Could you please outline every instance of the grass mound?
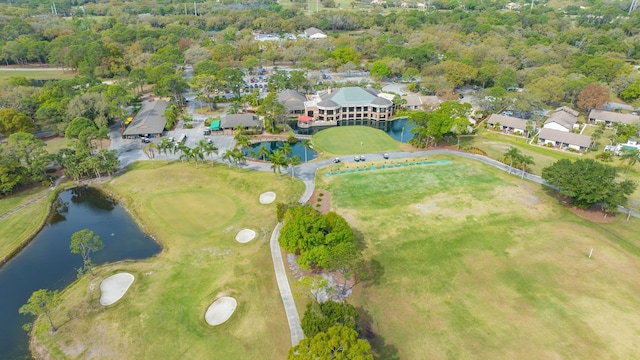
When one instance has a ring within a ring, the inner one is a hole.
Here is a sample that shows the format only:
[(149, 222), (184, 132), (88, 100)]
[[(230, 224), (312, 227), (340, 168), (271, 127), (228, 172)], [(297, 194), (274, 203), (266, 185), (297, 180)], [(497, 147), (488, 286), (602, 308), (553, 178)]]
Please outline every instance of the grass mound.
[(330, 155), (341, 155), (362, 154), (378, 152), (390, 152), (400, 150), (402, 144), (396, 141), (381, 130), (365, 126), (343, 126), (322, 130), (313, 136), (313, 140), (314, 148), (318, 151)]
[[(640, 332), (640, 311), (640, 293), (636, 275), (640, 269), (640, 245), (636, 235), (640, 228), (638, 219), (627, 224), (622, 216), (610, 224), (592, 223), (579, 218), (561, 206), (538, 185), (523, 181), (471, 160), (452, 158), (453, 164), (434, 167), (412, 167), (330, 177), (319, 176), (323, 188), (331, 192), (334, 209), (349, 220), (362, 237), (366, 256), (378, 261), (385, 268), (380, 284), (357, 289), (351, 301), (371, 316), (372, 320), (362, 326), (376, 334), (372, 340), (374, 348), (386, 358), (394, 358), (388, 351), (394, 351), (399, 358), (462, 358), (608, 358), (633, 358), (636, 351), (632, 334)], [(588, 255), (591, 248), (599, 255), (589, 259)]]

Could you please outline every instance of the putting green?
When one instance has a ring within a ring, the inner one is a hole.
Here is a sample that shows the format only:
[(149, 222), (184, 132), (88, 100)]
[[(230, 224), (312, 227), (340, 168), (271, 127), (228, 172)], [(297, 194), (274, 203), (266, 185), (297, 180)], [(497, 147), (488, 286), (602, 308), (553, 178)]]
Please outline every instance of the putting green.
[[(175, 232), (187, 235), (196, 235), (223, 226), (235, 216), (237, 209), (235, 202), (230, 198), (225, 195), (216, 192), (196, 191), (185, 191), (183, 192), (177, 192), (160, 194), (150, 199), (149, 204), (150, 208)], [(190, 211), (176, 211), (176, 209), (186, 209)]]
[(323, 130), (313, 136), (313, 144), (315, 149), (326, 154), (340, 155), (363, 154), (377, 152), (388, 152), (400, 150), (402, 144), (396, 141), (383, 131), (366, 126), (341, 126)]

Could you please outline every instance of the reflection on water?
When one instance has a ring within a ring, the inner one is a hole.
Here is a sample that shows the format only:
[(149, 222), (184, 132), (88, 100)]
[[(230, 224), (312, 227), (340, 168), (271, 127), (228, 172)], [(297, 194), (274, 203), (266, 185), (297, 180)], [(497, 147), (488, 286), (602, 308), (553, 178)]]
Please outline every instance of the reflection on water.
[(141, 231), (137, 225), (124, 209), (113, 199), (95, 189), (83, 187), (62, 192), (54, 202), (53, 208), (45, 226), (24, 250), (0, 269), (0, 359), (31, 359), (28, 348), (28, 335), (21, 327), (32, 319), (18, 313), (18, 308), (25, 303), (33, 291), (40, 289), (62, 289), (76, 279), (76, 269), (82, 267), (82, 258), (76, 254), (71, 254), (69, 247), (71, 235), (75, 232), (85, 228), (89, 229), (102, 238), (104, 249), (91, 255), (96, 265), (126, 259), (141, 259), (150, 257), (160, 251), (160, 246)]

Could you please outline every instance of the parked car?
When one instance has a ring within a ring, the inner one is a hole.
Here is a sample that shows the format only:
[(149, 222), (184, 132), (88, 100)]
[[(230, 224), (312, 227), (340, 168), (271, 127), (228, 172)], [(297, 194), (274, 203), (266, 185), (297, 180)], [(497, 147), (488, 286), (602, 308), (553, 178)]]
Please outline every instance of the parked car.
[(209, 129), (205, 129), (203, 132), (204, 135), (209, 135), (211, 134), (211, 130)]
[(388, 153), (384, 153), (383, 156), (384, 159), (389, 159), (389, 154)]
[(354, 161), (359, 162), (360, 161), (360, 157), (356, 155), (355, 157), (354, 155)]
[(360, 161), (365, 161), (366, 160), (364, 155), (361, 155), (360, 157)]
[(142, 143), (149, 143), (151, 142), (149, 138), (146, 137), (142, 137), (141, 139)]
[(341, 162), (340, 158), (337, 157), (333, 159), (334, 164), (335, 163), (339, 163)]

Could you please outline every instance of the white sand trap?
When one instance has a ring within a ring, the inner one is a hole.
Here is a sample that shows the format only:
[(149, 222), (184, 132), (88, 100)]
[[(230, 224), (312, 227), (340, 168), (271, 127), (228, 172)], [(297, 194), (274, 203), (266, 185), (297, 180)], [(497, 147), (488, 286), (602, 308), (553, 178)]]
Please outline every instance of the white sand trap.
[(260, 203), (263, 204), (269, 204), (276, 200), (276, 194), (273, 192), (265, 192), (260, 195)]
[(239, 243), (246, 243), (254, 239), (256, 235), (256, 231), (249, 229), (244, 229), (237, 233), (237, 234), (235, 238)]
[(135, 278), (131, 273), (118, 273), (107, 278), (102, 281), (100, 287), (101, 292), (100, 303), (101, 305), (106, 306), (113, 304), (120, 300), (128, 290)]
[(237, 302), (235, 298), (225, 296), (220, 298), (219, 298), (210, 305), (205, 314), (205, 319), (208, 324), (212, 326), (220, 325), (228, 320), (231, 316), (235, 310), (237, 306)]

